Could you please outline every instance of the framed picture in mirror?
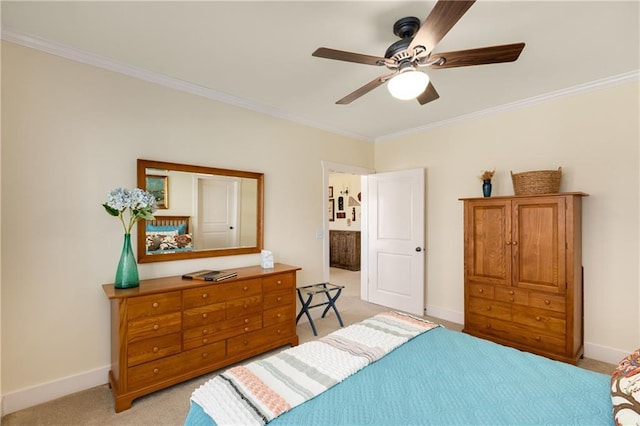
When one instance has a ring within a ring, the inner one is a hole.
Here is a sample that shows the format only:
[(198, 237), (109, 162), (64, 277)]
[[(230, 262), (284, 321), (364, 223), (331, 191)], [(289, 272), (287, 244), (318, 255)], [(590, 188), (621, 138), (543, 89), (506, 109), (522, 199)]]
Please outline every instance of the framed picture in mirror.
[(152, 175), (146, 175), (146, 185), (145, 190), (152, 194), (155, 198), (159, 209), (168, 209), (168, 176)]

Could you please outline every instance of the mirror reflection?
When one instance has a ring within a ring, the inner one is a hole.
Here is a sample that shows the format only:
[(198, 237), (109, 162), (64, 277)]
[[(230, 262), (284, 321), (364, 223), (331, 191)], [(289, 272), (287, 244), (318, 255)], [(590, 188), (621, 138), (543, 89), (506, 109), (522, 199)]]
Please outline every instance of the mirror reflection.
[(138, 259), (141, 263), (239, 254), (258, 253), (262, 248), (262, 206), (263, 174), (250, 172), (147, 160), (138, 160), (138, 186), (152, 193), (156, 198), (159, 208), (154, 214), (155, 221), (140, 221), (138, 228)]

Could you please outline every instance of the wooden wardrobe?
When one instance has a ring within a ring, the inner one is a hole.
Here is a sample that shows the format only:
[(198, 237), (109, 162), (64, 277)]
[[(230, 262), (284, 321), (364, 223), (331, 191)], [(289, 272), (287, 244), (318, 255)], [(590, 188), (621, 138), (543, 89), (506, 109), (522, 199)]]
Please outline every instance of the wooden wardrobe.
[(560, 193), (547, 195), (476, 198), (463, 198), (464, 204), (464, 270), (465, 314), (464, 332), (479, 337), (558, 360), (574, 364), (583, 354), (583, 283), (581, 255), (581, 203), (584, 193)]

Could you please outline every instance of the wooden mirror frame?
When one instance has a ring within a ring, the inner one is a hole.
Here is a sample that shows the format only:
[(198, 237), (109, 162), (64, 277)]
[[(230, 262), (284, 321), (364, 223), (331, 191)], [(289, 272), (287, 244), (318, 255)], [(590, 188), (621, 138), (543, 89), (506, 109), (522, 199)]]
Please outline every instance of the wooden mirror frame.
[[(137, 159), (137, 188), (146, 189), (146, 169), (153, 169), (177, 171), (190, 173), (257, 179), (257, 201), (256, 246), (215, 249), (206, 249), (174, 253), (152, 254), (147, 253), (146, 244), (146, 220), (141, 219), (137, 225), (137, 257), (139, 263), (145, 263), (213, 257), (260, 253), (263, 247), (264, 211), (263, 202), (264, 180), (264, 174), (260, 173), (225, 169), (149, 160)], [(162, 210), (157, 210), (153, 215), (162, 216)]]

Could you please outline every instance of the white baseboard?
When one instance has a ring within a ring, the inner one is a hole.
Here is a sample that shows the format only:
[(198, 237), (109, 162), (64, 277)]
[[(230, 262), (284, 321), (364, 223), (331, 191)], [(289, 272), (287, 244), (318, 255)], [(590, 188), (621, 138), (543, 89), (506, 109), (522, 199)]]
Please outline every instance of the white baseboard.
[(587, 342), (584, 342), (584, 357), (608, 363), (617, 365), (622, 359), (629, 355), (633, 351), (626, 351), (618, 349)]
[(456, 323), (457, 324), (464, 324), (464, 314), (461, 312), (445, 309), (435, 306), (431, 306), (427, 305), (425, 309), (425, 315)]
[(49, 382), (33, 386), (9, 393), (2, 396), (2, 405), (1, 410), (4, 415), (56, 399), (68, 395), (108, 383), (108, 374), (110, 366), (103, 367), (59, 379)]

